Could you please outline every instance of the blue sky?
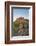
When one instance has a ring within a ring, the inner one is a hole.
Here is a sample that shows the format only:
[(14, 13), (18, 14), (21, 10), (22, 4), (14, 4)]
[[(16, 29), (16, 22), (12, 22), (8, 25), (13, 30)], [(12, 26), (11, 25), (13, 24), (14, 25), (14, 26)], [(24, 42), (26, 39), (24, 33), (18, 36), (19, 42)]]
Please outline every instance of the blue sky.
[(23, 17), (26, 19), (29, 19), (29, 9), (16, 9), (18, 8), (15, 9), (14, 7), (13, 12), (13, 21), (17, 20), (16, 19), (16, 18)]

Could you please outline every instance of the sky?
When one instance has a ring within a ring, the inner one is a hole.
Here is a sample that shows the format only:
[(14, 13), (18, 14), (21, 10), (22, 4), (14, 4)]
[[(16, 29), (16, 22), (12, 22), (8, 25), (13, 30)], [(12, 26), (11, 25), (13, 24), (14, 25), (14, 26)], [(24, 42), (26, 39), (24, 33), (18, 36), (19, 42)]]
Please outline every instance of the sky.
[(24, 19), (29, 19), (29, 9), (24, 8), (26, 9), (23, 8), (23, 9), (18, 8), (20, 9), (16, 8), (17, 9), (13, 8), (13, 20), (14, 22), (17, 18), (22, 17), (24, 17)]

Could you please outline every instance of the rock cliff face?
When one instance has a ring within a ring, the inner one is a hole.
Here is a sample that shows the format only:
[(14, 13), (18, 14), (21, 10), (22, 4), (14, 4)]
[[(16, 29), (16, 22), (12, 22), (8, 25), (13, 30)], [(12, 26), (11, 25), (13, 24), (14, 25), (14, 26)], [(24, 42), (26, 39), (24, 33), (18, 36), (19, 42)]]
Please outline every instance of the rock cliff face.
[(24, 17), (20, 17), (16, 19), (17, 22), (18, 20), (19, 24), (24, 24)]

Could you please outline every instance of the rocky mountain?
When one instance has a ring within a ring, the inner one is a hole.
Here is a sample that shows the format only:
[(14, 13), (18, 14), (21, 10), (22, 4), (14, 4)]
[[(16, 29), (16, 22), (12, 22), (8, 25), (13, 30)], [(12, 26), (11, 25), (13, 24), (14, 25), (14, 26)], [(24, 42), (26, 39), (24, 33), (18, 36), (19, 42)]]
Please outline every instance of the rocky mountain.
[(24, 19), (24, 17), (20, 17), (16, 19), (14, 23), (13, 21), (13, 36), (21, 36), (19, 35), (23, 36), (26, 35), (24, 36), (29, 35), (29, 20), (28, 19)]

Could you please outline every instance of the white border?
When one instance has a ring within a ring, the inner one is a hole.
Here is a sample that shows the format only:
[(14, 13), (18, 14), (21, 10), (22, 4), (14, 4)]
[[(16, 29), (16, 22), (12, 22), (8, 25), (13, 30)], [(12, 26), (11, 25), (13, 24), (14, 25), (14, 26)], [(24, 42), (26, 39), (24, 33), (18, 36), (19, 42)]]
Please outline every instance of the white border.
[[(27, 5), (10, 5), (10, 40), (32, 40), (32, 11), (32, 6), (27, 6), (29, 5), (25, 6)], [(29, 28), (30, 26), (29, 31), (29, 36), (17, 36), (11, 37), (11, 7), (30, 7), (31, 9), (31, 11), (28, 11), (31, 12), (31, 14), (29, 13)]]

